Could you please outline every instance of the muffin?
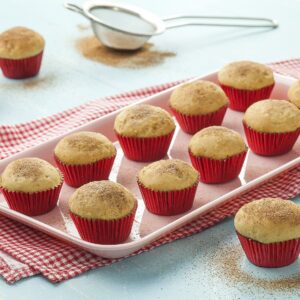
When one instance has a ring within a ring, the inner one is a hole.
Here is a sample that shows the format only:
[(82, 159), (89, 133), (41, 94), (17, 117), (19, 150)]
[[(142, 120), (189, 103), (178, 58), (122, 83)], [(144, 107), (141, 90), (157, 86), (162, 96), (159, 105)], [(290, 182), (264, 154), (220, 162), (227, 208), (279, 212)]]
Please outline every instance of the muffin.
[(9, 78), (15, 79), (19, 79), (31, 77), (37, 75), (40, 69), (43, 53), (45, 42), (42, 36), (38, 33), (30, 29), (23, 27), (15, 27), (0, 33), (0, 67), (4, 75)]
[(95, 132), (81, 131), (66, 136), (58, 142), (54, 150), (54, 156), (58, 167), (64, 175), (67, 184), (73, 187), (78, 187), (84, 184), (92, 181), (108, 179), (110, 173), (113, 165), (116, 154), (116, 150), (115, 147), (110, 140), (103, 135)]
[(139, 104), (125, 109), (117, 116), (114, 125), (114, 130), (126, 157), (131, 160), (138, 161), (152, 161), (160, 159), (166, 155), (174, 133), (175, 127), (174, 121), (169, 113), (160, 107), (144, 104)]
[(0, 177), (1, 181), (0, 180), (1, 189), (10, 208), (27, 215), (32, 216), (43, 214), (51, 210), (56, 206), (63, 181), (63, 177), (59, 171), (59, 170), (54, 167), (46, 161), (38, 158), (22, 158), (11, 162), (6, 167)]
[(167, 216), (179, 214), (189, 210), (192, 207), (199, 180), (198, 172), (191, 166), (183, 161), (176, 159), (170, 160), (162, 160), (152, 163), (140, 170), (137, 177), (137, 181), (147, 209), (154, 214)]
[(271, 69), (265, 65), (249, 61), (237, 61), (239, 62), (234, 62), (227, 65), (220, 70), (218, 74), (218, 79), (221, 86), (228, 97), (230, 102), (230, 108), (239, 111), (244, 111), (252, 104), (260, 100), (269, 98), (273, 89), (275, 83), (273, 73)]
[(193, 136), (189, 143), (189, 153), (192, 164), (198, 171), (200, 174), (200, 181), (207, 183), (221, 183), (229, 181), (235, 178), (239, 175), (245, 159), (247, 151), (246, 145), (241, 135), (233, 130), (220, 126), (212, 126), (201, 130)]
[(288, 91), (288, 98), (290, 101), (291, 102), (299, 108), (300, 108), (300, 80), (297, 81), (291, 85)]
[(268, 156), (284, 154), (292, 149), (299, 135), (300, 129), (300, 111), (296, 106), (285, 100), (278, 100), (268, 99), (255, 103), (248, 108), (244, 116), (243, 123), (245, 132), (249, 146), (253, 152), (260, 155), (264, 155)]
[(212, 82), (202, 80), (198, 80), (193, 82), (184, 84), (176, 88), (172, 93), (170, 99), (170, 107), (178, 122), (183, 131), (190, 134), (193, 134), (206, 127), (214, 125), (221, 125), (228, 106), (228, 98), (221, 88)]
[(300, 207), (291, 201), (278, 198), (263, 198), (244, 205), (237, 213), (234, 220), (234, 223), (238, 237), (249, 261), (258, 266), (265, 267), (280, 267), (288, 265), (295, 261), (298, 257), (300, 249)]
[(68, 202), (70, 211), (71, 218), (72, 218), (81, 238), (89, 242), (103, 244), (115, 244), (123, 242), (129, 237), (134, 219), (135, 214), (137, 207), (137, 201), (132, 193), (120, 184), (104, 180), (102, 181), (96, 181), (88, 183), (80, 187), (73, 193)]

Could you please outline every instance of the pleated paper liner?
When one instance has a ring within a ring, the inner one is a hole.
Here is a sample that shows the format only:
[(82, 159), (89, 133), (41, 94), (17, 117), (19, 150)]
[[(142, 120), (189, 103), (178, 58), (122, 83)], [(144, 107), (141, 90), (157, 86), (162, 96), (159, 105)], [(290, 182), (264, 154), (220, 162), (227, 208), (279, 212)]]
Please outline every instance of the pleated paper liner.
[(193, 205), (194, 200), (198, 184), (198, 180), (193, 186), (181, 190), (173, 191), (156, 191), (146, 188), (141, 182), (137, 181), (141, 193), (146, 207), (148, 211), (154, 214), (164, 216), (170, 216), (180, 214), (185, 212), (191, 209)]
[(12, 59), (0, 58), (0, 67), (2, 70), (3, 75), (8, 78), (15, 79), (22, 79), (32, 77), (38, 74), (38, 73), (40, 69), (43, 55), (43, 51), (38, 54), (34, 56), (22, 59)]
[(260, 100), (268, 99), (270, 96), (274, 87), (274, 84), (257, 90), (248, 90), (238, 89), (224, 85), (220, 84), (225, 93), (228, 97), (230, 102), (229, 106), (231, 109), (244, 112), (251, 105), (256, 102)]
[(51, 189), (45, 191), (29, 193), (25, 192), (20, 192), (10, 191), (4, 188), (0, 188), (3, 194), (9, 207), (14, 210), (29, 216), (35, 216), (40, 215), (46, 213), (50, 211), (56, 207), (63, 182), (63, 178), (61, 182), (58, 186)]
[(280, 155), (286, 153), (292, 149), (297, 140), (300, 133), (300, 128), (295, 131), (291, 132), (283, 133), (267, 133), (259, 132), (253, 129), (248, 126), (243, 122), (244, 129), (248, 144), (251, 150), (255, 153), (259, 155), (270, 156)]
[(57, 166), (64, 175), (65, 181), (69, 186), (75, 187), (79, 187), (87, 183), (92, 181), (107, 180), (110, 174), (115, 159), (115, 155), (109, 158), (102, 159), (94, 163), (83, 165), (69, 165), (62, 163), (55, 155), (54, 158)]
[(272, 268), (283, 267), (291, 264), (298, 258), (300, 250), (300, 239), (295, 239), (281, 242), (273, 243), (266, 244), (255, 241), (243, 236), (237, 232), (238, 237), (242, 247), (249, 261), (255, 265), (261, 267)]
[(93, 243), (102, 244), (116, 244), (121, 243), (128, 239), (131, 231), (135, 215), (137, 208), (137, 201), (132, 212), (128, 215), (119, 219), (111, 220), (99, 220), (83, 218), (77, 215), (70, 212), (70, 215), (74, 223), (81, 238), (86, 241)]
[(200, 181), (207, 183), (223, 183), (234, 179), (239, 175), (243, 165), (247, 152), (245, 151), (241, 153), (225, 159), (220, 160), (207, 158), (208, 157), (202, 157), (193, 155), (189, 149), (189, 154), (192, 164), (196, 170), (200, 173)]
[(148, 137), (144, 138), (132, 137), (126, 137), (121, 135), (116, 132), (115, 133), (117, 137), (125, 156), (129, 159), (135, 161), (145, 162), (158, 160), (162, 158), (166, 155), (173, 137), (174, 131), (166, 135), (157, 137)]
[(170, 107), (176, 119), (180, 126), (183, 131), (189, 134), (193, 134), (204, 128), (215, 125), (221, 125), (223, 121), (227, 109), (227, 105), (220, 108), (220, 109), (215, 112), (203, 115), (186, 115), (181, 113), (174, 109), (175, 108)]

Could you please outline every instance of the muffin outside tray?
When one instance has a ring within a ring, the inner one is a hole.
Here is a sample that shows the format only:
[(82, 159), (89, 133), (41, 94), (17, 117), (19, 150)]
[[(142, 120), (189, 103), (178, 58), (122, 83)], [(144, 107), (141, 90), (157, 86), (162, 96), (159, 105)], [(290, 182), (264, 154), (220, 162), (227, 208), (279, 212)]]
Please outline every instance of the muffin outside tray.
[(294, 262), (298, 258), (300, 250), (300, 239), (295, 239), (287, 241), (274, 243), (265, 244), (245, 237), (237, 232), (238, 238), (244, 250), (246, 255), (250, 262), (257, 266), (262, 267), (270, 268), (283, 267), (288, 265)]
[[(294, 166), (300, 165), (300, 160), (298, 156), (300, 152), (300, 143), (298, 139), (293, 150), (284, 155), (270, 158), (262, 157), (250, 153), (245, 163), (240, 176), (241, 180), (237, 179), (222, 185), (206, 185), (200, 182), (192, 209), (184, 214), (170, 217), (166, 216), (162, 217), (154, 215), (145, 210), (136, 181), (136, 172), (146, 164), (130, 161), (124, 157), (119, 145), (117, 143), (118, 153), (111, 174), (111, 179), (124, 185), (138, 196), (139, 206), (135, 218), (131, 235), (128, 240), (121, 244), (109, 245), (94, 244), (81, 240), (70, 218), (67, 207), (67, 200), (74, 190), (66, 184), (63, 185), (57, 207), (48, 213), (37, 217), (29, 217), (9, 209), (2, 194), (0, 197), (0, 213), (14, 219), (88, 251), (104, 257), (113, 258), (125, 256), (138, 250), (162, 236), (191, 221), (200, 215), (243, 192), (252, 188)], [(53, 149), (62, 136), (60, 136), (43, 144), (15, 155), (0, 162), (0, 173), (10, 161), (25, 156), (37, 156), (50, 161), (54, 166)], [(114, 112), (89, 123), (73, 131), (100, 131), (113, 141), (117, 141), (112, 129), (115, 116), (120, 112)], [(182, 159), (189, 163), (187, 147), (190, 136), (177, 129), (171, 144), (169, 152), (170, 157)], [(228, 109), (224, 120), (223, 125), (243, 133), (242, 122), (242, 113)], [(273, 92), (275, 97), (281, 99), (286, 97), (287, 88), (295, 80), (276, 74), (277, 83)], [(168, 101), (172, 88), (149, 98), (143, 99), (140, 101), (159, 106), (168, 110)], [(201, 78), (217, 82), (217, 75), (215, 73)]]
[(28, 58), (20, 59), (10, 59), (0, 58), (0, 67), (2, 70), (4, 76), (8, 78), (15, 79), (20, 79), (29, 78), (37, 75), (39, 72), (41, 66), (43, 54), (43, 51), (38, 54), (34, 56)]

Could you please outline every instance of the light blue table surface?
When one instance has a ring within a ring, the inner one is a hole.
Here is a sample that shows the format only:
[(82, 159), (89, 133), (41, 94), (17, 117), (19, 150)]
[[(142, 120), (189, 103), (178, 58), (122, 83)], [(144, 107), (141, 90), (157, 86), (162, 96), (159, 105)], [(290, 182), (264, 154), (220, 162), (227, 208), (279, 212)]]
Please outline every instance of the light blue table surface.
[[(85, 19), (64, 9), (61, 0), (26, 0), (2, 0), (0, 12), (0, 31), (12, 26), (21, 25), (31, 27), (43, 34), (47, 43), (42, 69), (38, 78), (45, 81), (33, 88), (26, 88), (23, 81), (12, 81), (0, 77), (0, 124), (12, 124), (26, 121), (45, 116), (96, 98), (142, 87), (203, 74), (216, 70), (227, 62), (242, 59), (269, 62), (300, 56), (300, 44), (298, 40), (300, 21), (300, 0), (285, 1), (279, 0), (193, 0), (177, 1), (167, 0), (140, 0), (130, 1), (163, 16), (185, 12), (199, 14), (264, 16), (276, 18), (281, 25), (277, 30), (204, 28), (190, 27), (173, 30), (151, 40), (157, 49), (176, 52), (177, 56), (168, 58), (165, 63), (158, 66), (135, 70), (109, 67), (88, 60), (82, 57), (74, 47), (74, 43), (78, 38), (90, 35), (90, 31), (79, 31), (78, 24), (88, 24)], [(63, 283), (54, 285), (39, 276), (21, 281), (11, 286), (0, 280), (0, 299), (65, 299), (242, 299), (300, 299), (300, 289), (280, 289), (276, 286), (268, 284), (260, 286), (244, 278), (276, 279), (291, 276), (300, 270), (299, 261), (289, 267), (278, 270), (263, 270), (250, 265), (242, 255), (238, 253), (238, 264), (242, 274), (239, 280), (228, 271), (224, 271), (224, 257), (228, 251), (228, 245), (237, 251), (238, 247), (231, 218), (202, 233), (158, 248), (153, 251), (128, 259), (114, 265), (88, 272), (78, 277)]]

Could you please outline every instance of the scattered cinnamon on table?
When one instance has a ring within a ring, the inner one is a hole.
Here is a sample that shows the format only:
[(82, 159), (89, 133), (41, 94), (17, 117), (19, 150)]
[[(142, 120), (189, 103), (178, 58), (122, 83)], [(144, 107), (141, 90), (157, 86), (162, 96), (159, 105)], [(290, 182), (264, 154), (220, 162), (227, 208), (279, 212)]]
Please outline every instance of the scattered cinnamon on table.
[(44, 76), (40, 76), (20, 81), (5, 82), (1, 83), (0, 84), (0, 88), (4, 90), (5, 89), (18, 89), (33, 90), (46, 87), (52, 85), (55, 79), (56, 78), (52, 75), (46, 75)]
[(86, 24), (80, 23), (81, 24), (77, 24), (77, 29), (80, 31), (85, 31), (90, 29), (91, 28), (90, 24)]
[(95, 36), (81, 38), (76, 42), (76, 46), (79, 51), (82, 55), (88, 59), (107, 65), (115, 67), (124, 68), (129, 68), (133, 69), (142, 68), (158, 65), (164, 62), (166, 58), (173, 57), (176, 55), (174, 52), (164, 51), (160, 51), (155, 49), (153, 43), (146, 43), (144, 47), (138, 50), (132, 51), (116, 50), (110, 49), (106, 47), (99, 42)]
[(300, 272), (295, 274), (287, 275), (287, 277), (267, 278), (262, 278), (256, 277), (249, 272), (244, 271), (241, 264), (244, 254), (239, 244), (221, 246), (218, 250), (213, 256), (211, 263), (212, 271), (216, 276), (224, 278), (230, 283), (238, 288), (241, 283), (245, 288), (245, 285), (258, 287), (266, 290), (271, 291), (278, 290), (276, 291), (299, 293), (300, 295)]

